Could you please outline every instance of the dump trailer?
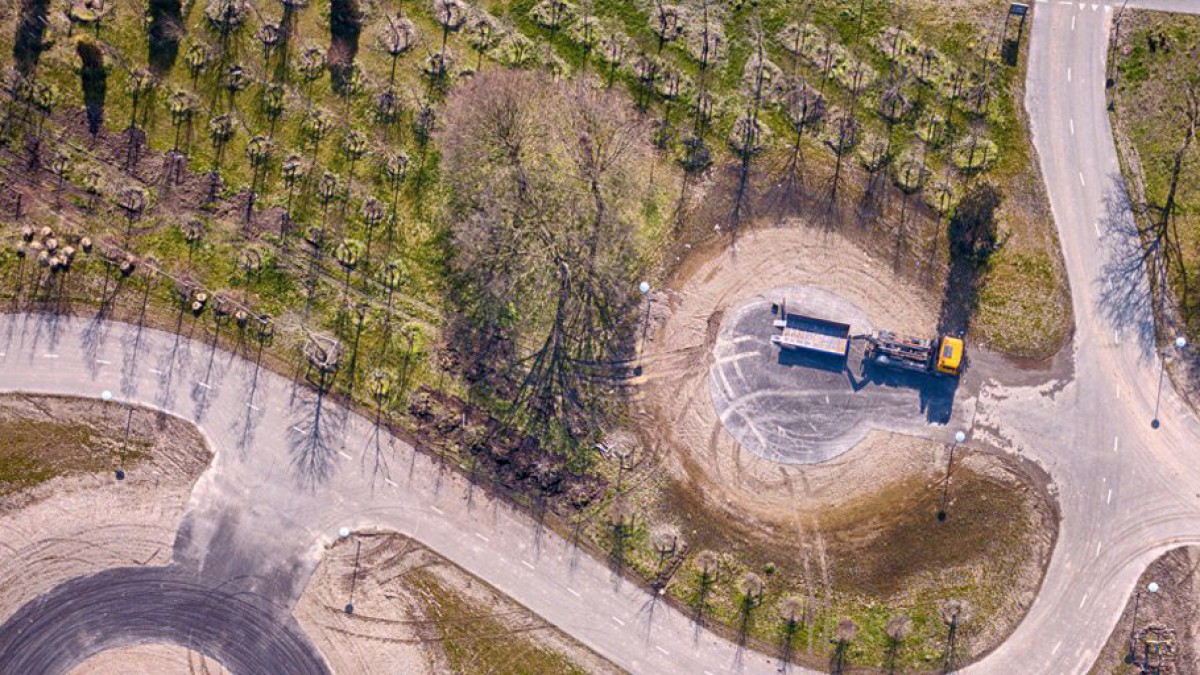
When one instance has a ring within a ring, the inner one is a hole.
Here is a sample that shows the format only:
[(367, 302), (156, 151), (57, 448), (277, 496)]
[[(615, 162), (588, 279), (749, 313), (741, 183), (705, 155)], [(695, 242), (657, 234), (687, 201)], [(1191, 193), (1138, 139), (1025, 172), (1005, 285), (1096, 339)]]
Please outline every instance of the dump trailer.
[(950, 335), (941, 335), (934, 339), (924, 339), (901, 335), (890, 331), (881, 331), (873, 335), (864, 336), (868, 344), (864, 357), (878, 365), (903, 370), (941, 375), (958, 376), (963, 365), (964, 344), (961, 338)]
[(801, 350), (846, 358), (850, 345), (850, 325), (825, 319), (788, 312), (785, 307), (780, 313), (781, 318), (774, 320), (774, 326), (781, 333), (771, 336), (771, 343), (790, 350)]

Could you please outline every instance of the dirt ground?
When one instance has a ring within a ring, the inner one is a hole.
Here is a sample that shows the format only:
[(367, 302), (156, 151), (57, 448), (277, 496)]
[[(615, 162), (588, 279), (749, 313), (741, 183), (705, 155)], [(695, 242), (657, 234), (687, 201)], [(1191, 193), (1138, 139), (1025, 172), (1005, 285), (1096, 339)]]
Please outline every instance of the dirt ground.
[[(936, 606), (953, 596), (968, 599), (978, 607), (970, 628), (960, 633), (953, 665), (963, 665), (1001, 642), (1020, 621), (1035, 595), (1055, 540), (1057, 514), (1041, 480), (989, 448), (968, 443), (956, 453), (948, 498), (950, 518), (939, 525), (935, 519), (951, 448), (949, 428), (944, 442), (872, 430), (852, 449), (826, 463), (785, 466), (745, 451), (723, 427), (712, 403), (709, 375), (714, 344), (725, 314), (765, 291), (783, 285), (806, 285), (830, 290), (864, 311), (873, 325), (919, 335), (935, 332), (938, 297), (928, 297), (911, 280), (896, 278), (889, 263), (875, 259), (834, 232), (794, 224), (744, 233), (733, 247), (693, 256), (667, 288), (654, 293), (644, 354), (644, 379), (634, 400), (640, 441), (655, 467), (646, 481), (658, 483), (662, 498), (645, 498), (646, 520), (672, 523), (683, 531), (691, 553), (703, 548), (723, 552), (731, 569), (778, 569), (775, 585), (808, 598), (809, 606), (835, 620), (840, 612), (870, 621), (884, 609), (909, 613), (926, 641), (902, 658), (924, 670), (940, 663), (942, 647)], [(869, 663), (878, 656), (868, 647), (856, 662)], [(803, 662), (821, 664), (820, 648)], [(687, 585), (689, 575), (682, 572), (672, 581)], [(882, 633), (882, 624), (866, 628)]]
[(136, 673), (159, 675), (232, 675), (217, 662), (203, 655), (176, 645), (148, 644), (115, 649), (99, 653), (73, 668), (69, 675), (129, 675)]
[[(713, 346), (725, 312), (764, 292), (781, 285), (807, 285), (831, 290), (863, 310), (876, 325), (911, 334), (933, 334), (938, 316), (933, 300), (922, 295), (919, 289), (898, 282), (887, 263), (874, 259), (835, 233), (797, 225), (753, 231), (741, 236), (734, 246), (685, 266), (671, 289), (657, 293), (651, 308), (652, 324), (644, 350), (645, 381), (641, 401), (642, 426), (664, 432), (652, 442), (687, 451), (669, 454), (675, 471), (711, 491), (712, 501), (727, 501), (770, 517), (785, 503), (787, 510), (805, 506), (834, 506), (914, 468), (913, 462), (929, 461), (928, 442), (887, 440), (887, 452), (876, 451), (880, 440), (874, 436), (833, 462), (813, 467), (784, 466), (746, 453), (724, 430), (712, 404), (709, 380)], [(857, 461), (864, 456), (873, 457), (871, 462)]]
[[(549, 672), (606, 674), (622, 672), (574, 641), (551, 628), (532, 613), (410, 539), (393, 533), (360, 531), (330, 547), (293, 612), (297, 620), (336, 674), (403, 673), (410, 675)], [(469, 625), (471, 629), (458, 634), (456, 625)], [(352, 599), (353, 613), (344, 611)]]
[[(1168, 552), (1151, 564), (1139, 579), (1134, 593), (1130, 598), (1122, 615), (1091, 671), (1091, 675), (1135, 675), (1145, 665), (1160, 670), (1149, 670), (1164, 675), (1195, 675), (1200, 672), (1200, 621), (1196, 620), (1200, 599), (1200, 547), (1182, 547)], [(1145, 591), (1151, 582), (1159, 584), (1156, 594)], [(1131, 644), (1136, 647), (1136, 656), (1130, 657)], [(1133, 623), (1136, 604), (1136, 631)], [(1155, 642), (1162, 642), (1156, 652)]]
[[(95, 473), (60, 475), (32, 488), (0, 497), (0, 621), (4, 620), (26, 602), (66, 580), (116, 566), (168, 564), (176, 531), (194, 483), (209, 463), (211, 453), (194, 427), (180, 420), (137, 408), (129, 419), (127, 409), (82, 399), (7, 395), (0, 398), (0, 419), (61, 423), (68, 420), (90, 427), (95, 438), (123, 438), (126, 421), (130, 422), (130, 445), (138, 448), (141, 459), (126, 464), (124, 481), (117, 481), (109, 468)], [(106, 445), (91, 450), (101, 454), (98, 466), (112, 465), (111, 448)]]

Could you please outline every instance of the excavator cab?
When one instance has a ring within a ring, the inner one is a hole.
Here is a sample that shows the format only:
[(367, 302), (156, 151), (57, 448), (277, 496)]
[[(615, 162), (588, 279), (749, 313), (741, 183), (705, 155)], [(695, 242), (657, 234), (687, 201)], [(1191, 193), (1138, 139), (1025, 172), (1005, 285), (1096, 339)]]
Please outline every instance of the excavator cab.
[(963, 363), (964, 349), (963, 339), (946, 335), (940, 341), (936, 362), (936, 372), (947, 375), (955, 376), (959, 375)]

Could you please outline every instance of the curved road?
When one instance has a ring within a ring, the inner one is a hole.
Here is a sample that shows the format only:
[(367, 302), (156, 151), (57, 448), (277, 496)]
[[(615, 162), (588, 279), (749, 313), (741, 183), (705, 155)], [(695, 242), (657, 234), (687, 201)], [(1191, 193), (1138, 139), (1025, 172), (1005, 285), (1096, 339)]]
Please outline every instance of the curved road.
[[(369, 422), (312, 400), (312, 394), (238, 357), (183, 337), (99, 321), (9, 314), (0, 318), (0, 390), (93, 395), (110, 388), (124, 401), (152, 406), (196, 422), (217, 452), (212, 466), (196, 485), (167, 576), (250, 604), (242, 619), (290, 672), (322, 671), (286, 616), (337, 528), (375, 526), (397, 529), (453, 560), (624, 668), (637, 673), (775, 673), (779, 664), (696, 628), (691, 622), (520, 513), (490, 501), (419, 453), (389, 438), (374, 436)], [(1064, 516), (1059, 540), (1039, 596), (1015, 634), (970, 673), (1081, 673), (1090, 668), (1146, 563), (1171, 546), (1200, 542), (1200, 464), (1191, 460), (1200, 443), (1200, 425), (1167, 386), (1163, 395), (1160, 429), (1150, 428), (1158, 371), (1144, 279), (1137, 270), (1116, 270), (1127, 240), (1119, 232), (1128, 218), (1104, 105), (1105, 41), (1114, 9), (1105, 3), (1038, 2), (1032, 28), (1027, 106), (1070, 276), (1077, 327), (1073, 379), (1023, 389), (986, 383), (979, 396), (973, 434), (1037, 460), (1054, 476)], [(100, 575), (59, 587), (0, 626), (0, 672), (61, 672), (73, 661), (125, 639), (111, 630), (96, 641), (94, 622), (58, 622), (54, 616), (79, 616), (61, 597), (117, 617), (172, 616), (162, 623), (201, 627), (206, 621), (166, 599), (165, 587), (154, 593), (110, 593)], [(1193, 0), (1130, 1), (1129, 5), (1200, 11)], [(187, 644), (239, 666), (244, 662), (195, 636)], [(269, 615), (279, 617), (274, 625), (254, 623)], [(376, 448), (387, 465), (376, 471)]]

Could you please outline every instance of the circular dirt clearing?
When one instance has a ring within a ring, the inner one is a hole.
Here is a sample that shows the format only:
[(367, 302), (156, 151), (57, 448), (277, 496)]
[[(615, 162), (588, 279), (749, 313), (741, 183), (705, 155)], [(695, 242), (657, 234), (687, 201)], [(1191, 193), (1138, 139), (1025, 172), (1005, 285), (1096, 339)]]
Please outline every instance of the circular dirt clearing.
[(717, 415), (728, 432), (746, 449), (762, 458), (781, 463), (814, 463), (827, 461), (853, 447), (872, 428), (916, 432), (932, 424), (945, 424), (950, 418), (957, 380), (921, 374), (898, 372), (863, 363), (864, 340), (852, 340), (848, 357), (798, 350), (786, 350), (771, 344), (771, 336), (781, 333), (774, 325), (785, 306), (787, 312), (851, 325), (850, 335), (870, 334), (874, 329), (864, 310), (827, 289), (788, 285), (755, 296), (725, 316), (713, 348), (713, 360), (709, 372), (710, 391)]

